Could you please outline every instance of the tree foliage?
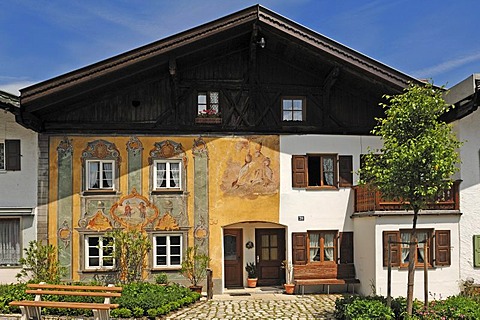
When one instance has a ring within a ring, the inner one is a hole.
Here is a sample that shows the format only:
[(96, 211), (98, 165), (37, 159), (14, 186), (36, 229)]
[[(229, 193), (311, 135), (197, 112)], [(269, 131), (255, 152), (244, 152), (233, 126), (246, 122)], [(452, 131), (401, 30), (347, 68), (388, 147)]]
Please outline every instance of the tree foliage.
[(449, 110), (442, 96), (442, 92), (429, 84), (422, 86), (410, 84), (403, 93), (395, 96), (384, 96), (390, 103), (382, 105), (385, 110), (386, 117), (377, 119), (378, 124), (371, 133), (381, 137), (384, 146), (379, 150), (371, 150), (365, 157), (364, 167), (360, 171), (364, 183), (368, 181), (377, 187), (386, 199), (402, 199), (411, 210), (424, 208), (426, 203), (433, 201), (438, 194), (452, 185), (451, 177), (458, 169), (459, 157), (457, 149), (461, 146), (452, 129), (451, 125), (439, 120), (440, 116)]

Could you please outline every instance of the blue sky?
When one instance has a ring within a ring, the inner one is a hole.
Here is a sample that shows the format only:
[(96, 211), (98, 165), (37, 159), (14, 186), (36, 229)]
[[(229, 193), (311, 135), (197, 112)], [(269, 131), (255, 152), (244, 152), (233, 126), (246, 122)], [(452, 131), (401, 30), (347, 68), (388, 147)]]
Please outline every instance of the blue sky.
[[(177, 33), (253, 5), (258, 2), (242, 0), (79, 0), (4, 0), (0, 12), (0, 90), (18, 94), (18, 89), (40, 82)], [(317, 32), (398, 70), (420, 79), (433, 79), (435, 84), (451, 87), (471, 74), (480, 71), (480, 34), (476, 25), (480, 8), (480, 0), (416, 0), (265, 0), (258, 3)]]

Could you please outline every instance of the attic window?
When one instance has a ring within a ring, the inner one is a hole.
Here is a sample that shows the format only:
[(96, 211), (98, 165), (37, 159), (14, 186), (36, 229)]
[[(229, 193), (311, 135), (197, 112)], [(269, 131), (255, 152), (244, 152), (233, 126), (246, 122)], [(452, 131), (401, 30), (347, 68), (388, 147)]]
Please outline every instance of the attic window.
[(219, 114), (219, 92), (215, 91), (209, 91), (207, 92), (199, 92), (197, 100), (197, 110), (199, 116), (213, 116)]
[(305, 97), (283, 97), (282, 100), (282, 121), (304, 121), (305, 115), (305, 103), (306, 105)]

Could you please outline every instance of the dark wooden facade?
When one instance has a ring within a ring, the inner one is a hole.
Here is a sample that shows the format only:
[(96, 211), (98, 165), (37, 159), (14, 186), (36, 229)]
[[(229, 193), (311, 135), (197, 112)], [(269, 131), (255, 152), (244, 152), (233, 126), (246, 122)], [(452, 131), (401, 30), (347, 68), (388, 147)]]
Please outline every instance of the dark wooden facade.
[[(416, 80), (259, 6), (254, 6), (231, 15), (165, 39), (25, 89), (21, 93), (21, 114), (17, 119), (25, 126), (44, 133), (137, 133), (150, 134), (169, 133), (184, 134), (204, 132), (278, 134), (302, 133), (343, 134), (368, 134), (374, 125), (374, 118), (382, 115), (382, 110), (378, 105), (383, 95), (399, 93), (408, 82)], [(195, 121), (197, 113), (197, 95), (198, 91), (218, 91), (220, 95), (221, 124), (203, 124)], [(286, 96), (304, 96), (306, 101), (305, 122), (282, 122), (281, 109), (281, 98)]]

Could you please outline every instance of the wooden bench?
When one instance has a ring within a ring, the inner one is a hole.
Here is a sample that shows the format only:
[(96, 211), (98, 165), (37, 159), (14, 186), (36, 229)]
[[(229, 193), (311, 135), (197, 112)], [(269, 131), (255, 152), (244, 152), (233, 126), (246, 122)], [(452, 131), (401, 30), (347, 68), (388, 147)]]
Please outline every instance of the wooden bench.
[[(8, 304), (11, 306), (16, 306), (20, 307), (22, 315), (20, 319), (25, 320), (34, 319), (41, 320), (41, 308), (62, 308), (89, 309), (93, 311), (95, 320), (106, 320), (110, 318), (110, 309), (116, 308), (120, 305), (110, 303), (110, 298), (121, 296), (122, 287), (116, 287), (111, 285), (107, 286), (91, 286), (69, 285), (54, 285), (40, 283), (42, 284), (27, 284), (26, 294), (35, 294), (35, 300), (13, 301)], [(41, 295), (76, 296), (102, 297), (105, 298), (103, 303), (64, 302), (46, 301), (41, 299)]]
[(294, 284), (300, 288), (303, 297), (304, 293), (304, 287), (312, 285), (327, 285), (327, 294), (329, 294), (330, 285), (346, 285), (348, 290), (349, 285), (352, 284), (352, 293), (355, 293), (355, 285), (361, 282), (355, 278), (355, 269), (354, 264), (335, 264), (322, 264), (294, 265)]

